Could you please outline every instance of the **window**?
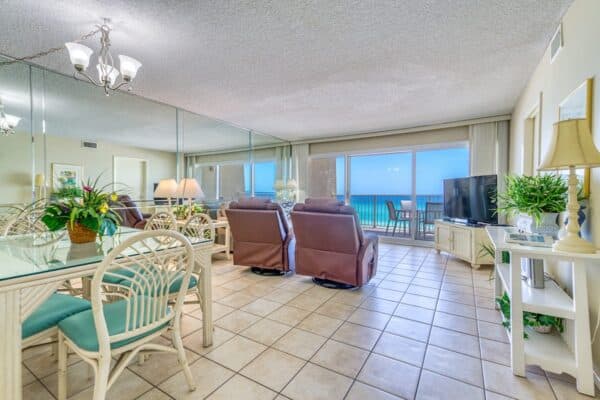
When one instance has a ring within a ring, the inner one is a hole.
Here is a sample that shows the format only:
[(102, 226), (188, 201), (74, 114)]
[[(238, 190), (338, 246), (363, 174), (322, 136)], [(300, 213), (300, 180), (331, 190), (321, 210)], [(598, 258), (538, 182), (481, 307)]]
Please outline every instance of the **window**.
[(275, 193), (274, 186), (276, 178), (276, 165), (275, 161), (254, 162), (254, 195), (257, 197), (267, 197), (273, 199), (275, 198)]

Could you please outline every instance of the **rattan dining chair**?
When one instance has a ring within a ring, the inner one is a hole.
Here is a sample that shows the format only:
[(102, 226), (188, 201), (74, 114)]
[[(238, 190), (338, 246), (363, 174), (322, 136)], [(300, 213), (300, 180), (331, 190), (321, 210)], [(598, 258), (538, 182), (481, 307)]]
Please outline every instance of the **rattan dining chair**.
[(144, 230), (173, 230), (177, 231), (177, 221), (175, 217), (171, 212), (164, 211), (160, 211), (155, 213), (147, 220)]
[[(158, 211), (151, 216), (147, 221), (144, 227), (144, 231), (167, 230), (177, 231), (177, 222), (175, 217), (172, 213), (165, 211)], [(130, 272), (126, 269), (115, 272), (104, 277), (105, 282), (110, 284), (119, 283), (122, 279), (131, 277)], [(168, 237), (164, 237), (163, 240), (172, 240)]]
[(49, 231), (48, 229), (41, 219), (45, 209), (42, 204), (34, 203), (16, 213), (9, 219), (5, 222), (3, 227), (2, 236), (8, 236), (26, 234), (43, 234)]
[[(91, 308), (89, 301), (66, 294), (52, 293), (49, 298), (36, 307), (23, 322), (22, 329), (22, 348), (24, 349), (52, 342), (56, 343), (58, 334), (57, 325), (61, 320), (77, 313)], [(50, 256), (56, 248), (56, 243), (64, 236), (64, 232), (49, 232), (45, 225), (40, 219), (41, 215), (38, 210), (33, 207), (28, 207), (18, 213), (5, 227), (3, 236), (9, 240), (13, 237), (20, 237), (26, 235), (31, 235), (31, 242), (27, 242), (27, 246), (34, 248), (36, 253), (47, 251)], [(74, 295), (79, 294), (80, 291), (72, 286), (69, 280), (62, 284), (63, 289)], [(15, 245), (21, 245), (21, 242), (15, 241)], [(57, 354), (56, 348), (52, 351)]]
[[(216, 234), (214, 224), (209, 215), (199, 213), (192, 216), (185, 224), (181, 231), (187, 237), (198, 239), (207, 239), (214, 243)], [(188, 289), (188, 294), (195, 294), (197, 298), (197, 303), (202, 306), (202, 293), (200, 284), (201, 280), (201, 268), (199, 263), (195, 262), (192, 277)], [(191, 303), (196, 303), (196, 301), (188, 302), (186, 300), (186, 304)]]
[[(135, 356), (158, 352), (176, 353), (191, 391), (195, 387), (182, 342), (180, 326), (182, 307), (192, 273), (194, 258), (192, 245), (182, 234), (171, 230), (157, 230), (139, 233), (127, 239), (110, 252), (97, 269), (91, 283), (91, 310), (79, 313), (59, 322), (59, 346), (58, 399), (65, 400), (67, 396), (67, 356), (70, 349), (92, 366), (95, 376), (93, 400), (105, 400), (108, 391)], [(132, 276), (123, 278), (117, 283), (107, 283), (104, 277), (115, 274), (122, 277), (118, 272), (127, 269)], [(171, 346), (160, 344), (154, 340), (169, 329), (172, 335)], [(119, 296), (121, 300), (104, 303), (107, 293), (110, 297)], [(173, 305), (171, 290), (175, 285), (179, 288)], [(111, 360), (117, 356), (116, 364), (111, 368)]]
[(23, 211), (23, 208), (17, 205), (0, 205), (0, 233), (4, 233), (7, 224), (9, 223)]

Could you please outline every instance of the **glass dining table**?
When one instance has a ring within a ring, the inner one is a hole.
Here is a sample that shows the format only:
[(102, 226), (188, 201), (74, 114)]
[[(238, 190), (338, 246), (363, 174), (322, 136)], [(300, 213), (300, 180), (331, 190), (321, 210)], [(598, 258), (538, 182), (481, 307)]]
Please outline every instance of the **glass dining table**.
[[(142, 231), (132, 228), (120, 227), (113, 237), (106, 237), (91, 244), (72, 244), (64, 232), (58, 233), (26, 234), (0, 238), (0, 399), (22, 400), (21, 363), (22, 323), (34, 310), (68, 280), (93, 275), (96, 268), (110, 251), (126, 239)], [(203, 347), (211, 346), (213, 329), (212, 316), (211, 248), (213, 244), (210, 240), (198, 238), (189, 238), (194, 250), (195, 261), (201, 272), (199, 282), (202, 297), (203, 327)]]

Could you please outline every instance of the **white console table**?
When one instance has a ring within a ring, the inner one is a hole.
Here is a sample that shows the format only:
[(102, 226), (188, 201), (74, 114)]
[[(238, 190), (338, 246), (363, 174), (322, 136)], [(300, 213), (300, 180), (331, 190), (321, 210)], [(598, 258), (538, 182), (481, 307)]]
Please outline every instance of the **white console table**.
[(437, 252), (444, 251), (471, 264), (474, 269), (478, 269), (483, 264), (493, 264), (493, 260), (486, 252), (482, 250), (484, 244), (490, 245), (490, 242), (482, 226), (472, 226), (441, 220), (435, 220), (435, 248)]
[[(511, 329), (508, 333), (511, 345), (511, 362), (513, 374), (524, 377), (526, 365), (537, 365), (547, 371), (559, 374), (566, 373), (576, 378), (578, 392), (594, 396), (594, 385), (587, 286), (586, 265), (590, 263), (600, 266), (600, 254), (584, 254), (555, 252), (548, 248), (526, 246), (505, 242), (505, 227), (485, 227), (495, 250), (495, 294), (499, 298), (504, 290), (511, 299)], [(521, 280), (521, 262), (522, 258), (530, 258), (567, 262), (571, 264), (573, 296), (572, 298), (554, 282), (549, 279), (543, 289), (532, 288)], [(550, 315), (573, 321), (574, 332), (566, 332), (562, 335), (572, 334), (573, 338), (571, 347), (560, 333), (556, 332), (542, 334), (524, 327), (522, 317), (523, 311)], [(502, 263), (502, 251), (510, 253), (510, 263)], [(528, 335), (528, 339), (523, 338), (524, 328)]]

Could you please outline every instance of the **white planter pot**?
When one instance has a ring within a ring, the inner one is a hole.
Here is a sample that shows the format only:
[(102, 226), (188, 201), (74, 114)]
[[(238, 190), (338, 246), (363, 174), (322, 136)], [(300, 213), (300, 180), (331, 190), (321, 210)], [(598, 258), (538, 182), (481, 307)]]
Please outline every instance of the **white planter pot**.
[(547, 334), (552, 332), (552, 326), (537, 326), (533, 328), (536, 332), (544, 334)]
[(526, 214), (519, 214), (515, 219), (515, 225), (519, 231), (529, 233), (531, 233), (531, 227), (533, 223), (533, 218), (530, 216)]
[(534, 218), (525, 214), (520, 214), (517, 218), (515, 222), (516, 225), (519, 230), (528, 233), (533, 233), (552, 236), (557, 239), (557, 235), (560, 228), (557, 222), (559, 213), (543, 213), (539, 224), (536, 224)]

